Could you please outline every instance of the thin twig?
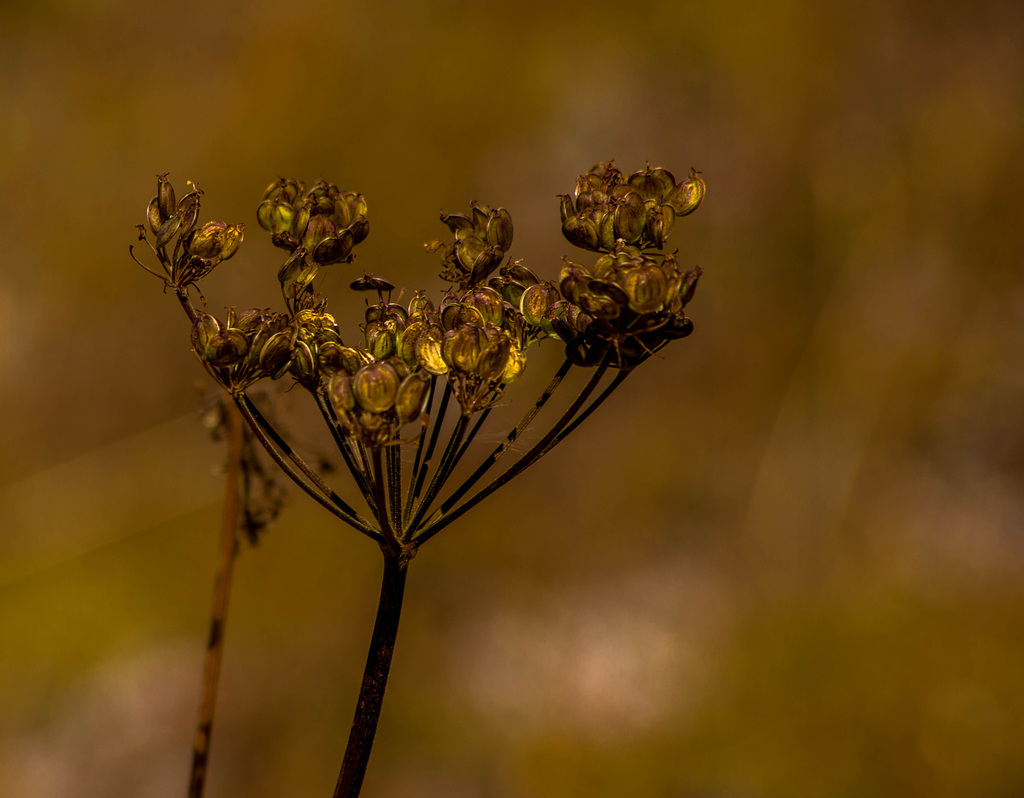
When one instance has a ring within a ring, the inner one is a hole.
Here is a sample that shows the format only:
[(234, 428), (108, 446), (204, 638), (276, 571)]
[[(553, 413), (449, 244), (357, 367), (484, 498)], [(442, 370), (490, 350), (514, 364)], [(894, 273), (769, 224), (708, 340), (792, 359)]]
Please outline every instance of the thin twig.
[(227, 425), (229, 446), (220, 542), (209, 634), (204, 665), (202, 697), (194, 740), (193, 754), (189, 784), (189, 798), (201, 798), (204, 790), (224, 645), (224, 639), (234, 563), (238, 548), (239, 496), (242, 474), (243, 423), (238, 409), (225, 403), (224, 407)]

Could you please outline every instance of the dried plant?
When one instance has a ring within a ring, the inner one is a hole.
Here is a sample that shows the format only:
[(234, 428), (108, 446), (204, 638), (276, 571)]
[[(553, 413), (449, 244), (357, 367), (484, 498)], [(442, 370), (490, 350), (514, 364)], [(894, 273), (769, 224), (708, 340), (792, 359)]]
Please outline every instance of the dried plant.
[[(650, 167), (626, 176), (612, 163), (601, 163), (577, 179), (574, 194), (560, 196), (562, 232), (573, 245), (597, 254), (589, 265), (564, 259), (558, 281), (542, 280), (518, 260), (505, 260), (514, 236), (509, 211), (472, 202), (469, 212), (440, 215), (455, 240), (430, 244), (441, 255), (441, 278), (451, 285), (435, 305), (424, 290), (415, 290), (406, 305), (391, 301), (395, 286), (380, 275), (363, 274), (350, 287), (369, 296), (359, 344), (347, 345), (315, 280), (322, 269), (353, 261), (353, 250), (370, 232), (364, 197), (321, 181), (308, 190), (298, 180), (280, 179), (267, 189), (257, 209), (258, 223), (287, 255), (278, 273), (285, 310), (228, 310), (223, 320), (195, 307), (191, 294), (203, 277), (239, 251), (244, 225), (199, 221), (202, 192), (194, 183), (180, 200), (166, 175), (161, 175), (139, 235), (159, 264), (159, 270), (138, 262), (172, 290), (191, 322), (191, 346), (203, 367), (226, 392), (250, 432), (294, 484), (333, 515), (377, 544), (385, 558), (380, 600), (354, 719), (334, 798), (358, 796), (367, 766), (391, 664), (409, 563), (425, 542), (537, 461), (568, 436), (641, 364), (671, 341), (689, 335), (693, 325), (685, 313), (702, 271), (697, 267), (684, 270), (663, 249), (676, 220), (696, 210), (703, 198), (706, 184), (695, 170), (679, 183), (667, 169)], [(351, 506), (295, 450), (253, 401), (249, 389), (264, 379), (298, 385), (310, 394), (364, 503), (365, 513)], [(551, 339), (563, 345), (566, 357), (544, 390), (502, 440), (456, 488), (448, 484), (492, 410), (526, 368), (529, 348)], [(590, 372), (578, 395), (525, 452), (511, 450), (573, 368)], [(201, 796), (212, 721), (212, 699), (208, 690), (198, 734), (190, 796)], [(231, 443), (244, 482), (243, 437), (235, 431)], [(222, 546), (222, 563), (231, 564), (234, 542)], [(223, 618), (217, 622), (215, 605), (215, 639), (222, 642)], [(497, 475), (488, 476), (499, 460), (512, 461)]]

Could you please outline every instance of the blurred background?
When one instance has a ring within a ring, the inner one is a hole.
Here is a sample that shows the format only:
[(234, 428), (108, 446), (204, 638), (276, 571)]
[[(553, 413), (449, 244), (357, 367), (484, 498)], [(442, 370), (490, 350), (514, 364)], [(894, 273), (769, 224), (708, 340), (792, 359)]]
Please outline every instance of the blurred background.
[[(367, 196), (372, 231), (354, 266), (333, 267), (324, 284), (343, 329), (355, 341), (363, 302), (344, 287), (364, 269), (440, 296), (437, 259), (422, 244), (447, 233), (436, 217), (476, 200), (509, 208), (517, 226), (512, 252), (542, 276), (556, 276), (562, 254), (586, 257), (561, 238), (556, 197), (595, 162), (614, 158), (626, 173), (651, 165), (704, 172), (708, 199), (672, 233), (680, 262), (706, 270), (690, 312), (697, 331), (647, 364), (569, 441), (424, 548), (413, 565), (388, 695), (363, 794), (370, 798), (558, 798), (583, 795), (706, 798), (1024, 795), (1024, 351), (1024, 200), (1024, 6), (1014, 2), (588, 2), (163, 2), (8, 0), (0, 8), (0, 794), (11, 797), (185, 796), (217, 546), (224, 451), (199, 421), (212, 386), (189, 351), (187, 319), (127, 252), (162, 171), (205, 188), (204, 217), (247, 223), (246, 245), (203, 284), (210, 310), (278, 304), (275, 273), (282, 257), (254, 222), (261, 191), (278, 176), (328, 180)], [(298, 494), (260, 544), (239, 557), (207, 796), (328, 795), (337, 777), (373, 619), (381, 565), (374, 546)], [(557, 345), (534, 357), (509, 401), (530, 402), (560, 359)], [(482, 458), (503, 430), (476, 445)]]

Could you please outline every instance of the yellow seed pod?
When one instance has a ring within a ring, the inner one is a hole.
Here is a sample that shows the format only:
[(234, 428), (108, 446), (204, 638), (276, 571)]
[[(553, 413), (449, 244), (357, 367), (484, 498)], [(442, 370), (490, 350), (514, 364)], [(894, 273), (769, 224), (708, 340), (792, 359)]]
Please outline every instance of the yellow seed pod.
[(399, 378), (393, 367), (386, 363), (375, 362), (365, 366), (358, 371), (353, 379), (353, 392), (358, 403), (364, 409), (373, 413), (383, 413), (393, 407), (399, 384)]

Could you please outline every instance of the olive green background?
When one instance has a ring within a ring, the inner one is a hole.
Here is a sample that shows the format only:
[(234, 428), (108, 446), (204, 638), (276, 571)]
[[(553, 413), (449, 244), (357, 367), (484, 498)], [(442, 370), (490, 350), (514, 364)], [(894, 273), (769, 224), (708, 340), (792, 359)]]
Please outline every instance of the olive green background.
[[(425, 547), (413, 564), (391, 683), (364, 792), (367, 798), (538, 798), (634, 796), (712, 798), (1019, 796), (1024, 793), (1024, 223), (1024, 7), (1015, 2), (520, 2), (44, 2), (0, 5), (0, 794), (35, 798), (184, 797), (215, 560), (224, 453), (199, 422), (209, 383), (189, 350), (187, 319), (126, 253), (161, 171), (205, 188), (204, 217), (247, 222), (247, 243), (203, 285), (211, 310), (274, 304), (279, 256), (254, 222), (261, 190), (279, 176), (327, 180), (367, 195), (372, 231), (353, 266), (333, 267), (324, 284), (345, 334), (356, 341), (362, 300), (344, 287), (364, 269), (440, 295), (436, 260), (421, 245), (445, 234), (438, 212), (464, 210), (472, 199), (509, 208), (517, 225), (512, 254), (546, 277), (574, 250), (560, 235), (556, 197), (597, 160), (704, 172), (707, 201), (672, 234), (681, 264), (706, 270), (690, 312), (697, 331), (645, 365), (573, 438)], [(298, 495), (261, 544), (239, 557), (208, 796), (326, 796), (334, 788), (369, 636), (381, 564), (374, 546)], [(513, 408), (532, 399), (560, 356), (551, 344), (508, 396)], [(295, 422), (304, 449), (326, 451), (326, 437)], [(281, 399), (286, 416), (304, 406), (296, 392)], [(481, 457), (502, 433), (496, 427), (476, 448)]]

